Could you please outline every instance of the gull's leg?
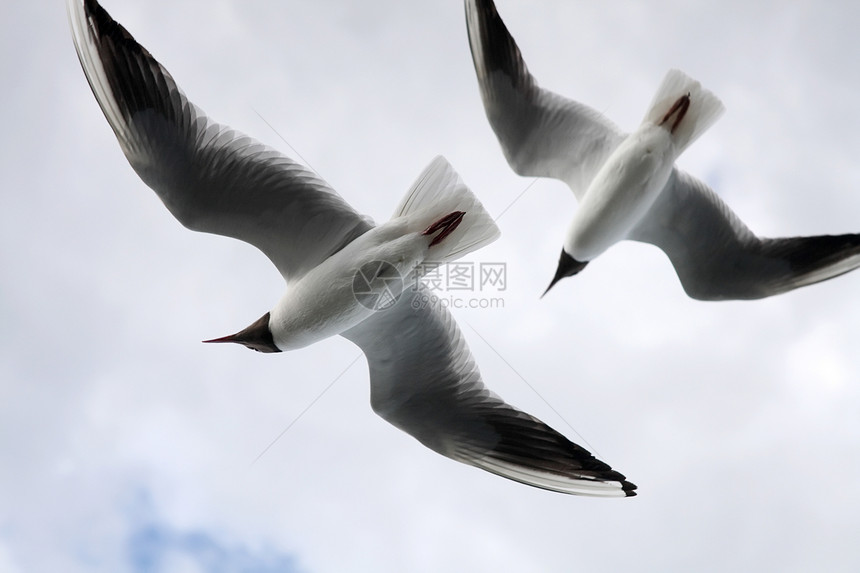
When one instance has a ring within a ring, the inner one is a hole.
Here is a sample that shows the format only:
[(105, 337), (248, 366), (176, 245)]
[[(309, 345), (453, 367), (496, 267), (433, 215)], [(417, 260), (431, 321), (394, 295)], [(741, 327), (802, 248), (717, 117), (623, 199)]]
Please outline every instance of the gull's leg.
[(430, 235), (441, 230), (440, 234), (433, 238), (429, 246), (431, 247), (441, 242), (457, 228), (462, 220), (466, 212), (460, 211), (455, 211), (443, 217), (432, 224), (421, 234), (424, 235)]
[(675, 130), (684, 117), (690, 105), (690, 93), (687, 93), (679, 98), (673, 105), (660, 122), (661, 127), (665, 123), (677, 112), (677, 115), (670, 129), (670, 133), (674, 133)]

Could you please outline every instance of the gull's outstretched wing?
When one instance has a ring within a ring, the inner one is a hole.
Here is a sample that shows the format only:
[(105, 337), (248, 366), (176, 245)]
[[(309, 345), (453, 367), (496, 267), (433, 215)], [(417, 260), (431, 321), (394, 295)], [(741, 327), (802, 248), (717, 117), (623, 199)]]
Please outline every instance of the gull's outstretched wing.
[(450, 458), (525, 484), (564, 493), (608, 497), (632, 496), (636, 487), (621, 474), (536, 418), (509, 405), (485, 387), (464, 339), (448, 310), (428, 303), (429, 293), (423, 288), (418, 292), (406, 289), (394, 307), (376, 313), (364, 322), (342, 334), (365, 351), (370, 371), (371, 403), (375, 412), (431, 449)]
[(94, 0), (69, 0), (68, 7), (75, 47), (87, 79), (130, 164), (145, 183), (155, 191), (174, 216), (189, 229), (233, 237), (255, 245), (267, 255), (287, 280), (299, 277), (373, 226), (354, 210), (318, 176), (278, 152), (212, 120), (187, 99), (167, 70)]
[(466, 18), (470, 46), (486, 114), (509, 164), (516, 173), (525, 176), (553, 177), (565, 181), (580, 200), (596, 173), (625, 136), (614, 124), (593, 109), (539, 87), (534, 77), (530, 74), (517, 46), (499, 15), (492, 0), (465, 0)]
[(676, 168), (666, 186), (640, 225), (634, 229), (629, 238), (654, 244), (668, 255), (688, 296), (702, 300), (724, 300), (764, 298), (835, 277), (860, 267), (860, 234), (829, 235), (770, 239), (757, 237), (707, 185)]

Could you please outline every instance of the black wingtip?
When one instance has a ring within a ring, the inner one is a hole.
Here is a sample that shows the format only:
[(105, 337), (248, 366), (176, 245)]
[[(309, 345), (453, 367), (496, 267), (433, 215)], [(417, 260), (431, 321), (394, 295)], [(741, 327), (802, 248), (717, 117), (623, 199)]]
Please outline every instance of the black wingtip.
[(597, 468), (605, 468), (605, 470), (598, 476), (602, 481), (609, 482), (615, 481), (619, 483), (626, 497), (632, 497), (637, 495), (636, 489), (638, 489), (638, 486), (628, 481), (627, 480), (625, 475), (615, 470), (611, 469), (611, 467), (600, 460), (594, 459), (592, 464)]
[(532, 80), (519, 49), (492, 0), (476, 0), (465, 3), (468, 35), (476, 70), (481, 76), (481, 67), (487, 73), (500, 71), (513, 82), (517, 88), (524, 89), (532, 86)]
[(555, 275), (547, 288), (541, 296), (542, 299), (557, 282), (563, 278), (575, 275), (581, 271), (588, 263), (588, 261), (583, 262), (575, 259), (562, 249), (557, 269)]
[(181, 109), (185, 102), (177, 85), (169, 73), (151, 54), (147, 49), (137, 42), (130, 32), (118, 22), (95, 0), (84, 0), (83, 5), (85, 21), (92, 35), (92, 41), (98, 52), (98, 60), (104, 71), (104, 79), (120, 113), (127, 119), (140, 111), (153, 111), (172, 122), (182, 115)]
[(622, 488), (624, 492), (626, 497), (633, 497), (638, 495), (635, 490), (639, 488), (634, 484), (625, 480), (621, 482)]

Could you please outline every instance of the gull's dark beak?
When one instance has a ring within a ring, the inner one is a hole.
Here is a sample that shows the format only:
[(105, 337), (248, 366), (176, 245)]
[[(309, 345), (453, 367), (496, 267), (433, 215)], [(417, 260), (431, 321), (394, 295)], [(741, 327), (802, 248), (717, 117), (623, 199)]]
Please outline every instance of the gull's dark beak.
[(553, 286), (563, 278), (575, 275), (583, 269), (588, 263), (578, 261), (572, 257), (563, 249), (562, 249), (556, 273), (550, 284), (541, 296), (541, 298), (546, 295)]
[(222, 343), (229, 342), (241, 344), (255, 351), (268, 353), (281, 352), (274, 342), (272, 333), (269, 326), (270, 312), (266, 314), (248, 327), (235, 334), (219, 338), (202, 341), (205, 343)]

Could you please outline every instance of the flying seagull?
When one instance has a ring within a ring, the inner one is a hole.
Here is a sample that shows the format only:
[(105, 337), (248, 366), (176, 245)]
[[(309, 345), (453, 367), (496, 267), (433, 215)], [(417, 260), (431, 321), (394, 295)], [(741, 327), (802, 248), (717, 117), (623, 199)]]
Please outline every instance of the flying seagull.
[(420, 176), (387, 223), (377, 226), (354, 210), (318, 176), (278, 152), (212, 120), (187, 99), (167, 70), (94, 0), (69, 0), (68, 7), (74, 43), (88, 82), (130, 165), (180, 222), (189, 229), (237, 238), (258, 247), (275, 265), (289, 284), (285, 295), (272, 310), (242, 331), (210, 342), (236, 342), (261, 352), (277, 352), (302, 347), (338, 333), (362, 348), (370, 369), (371, 405), (376, 413), (439, 454), (525, 484), (564, 493), (611, 497), (633, 496), (636, 485), (536, 418), (514, 408), (486, 388), (461, 333), (450, 314), (438, 305), (413, 304), (426, 287), (417, 280), (415, 297), (406, 284), (416, 263), (456, 259), (496, 239), (499, 229), (445, 159), (437, 158)]
[(511, 168), (521, 176), (552, 177), (568, 183), (580, 204), (564, 240), (557, 271), (546, 291), (563, 278), (577, 274), (594, 258), (619, 240), (628, 239), (654, 244), (667, 254), (688, 296), (702, 300), (759, 299), (839, 276), (860, 266), (860, 234), (781, 238), (758, 238), (708, 186), (673, 166), (677, 155), (716, 120), (724, 108), (717, 98), (679, 70), (669, 71), (637, 131), (626, 135), (597, 111), (539, 87), (527, 67), (516, 44), (499, 15), (492, 0), (464, 0), (469, 41), (486, 114)]

